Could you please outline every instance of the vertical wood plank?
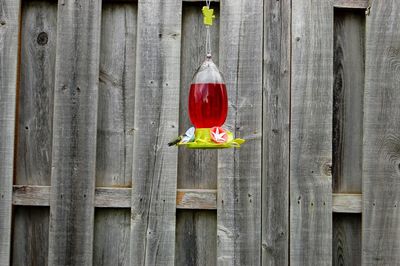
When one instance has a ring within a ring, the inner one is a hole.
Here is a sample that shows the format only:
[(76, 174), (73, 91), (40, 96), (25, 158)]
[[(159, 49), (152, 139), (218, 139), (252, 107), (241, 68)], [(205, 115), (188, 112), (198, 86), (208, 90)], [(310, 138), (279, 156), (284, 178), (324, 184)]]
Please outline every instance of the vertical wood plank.
[(63, 0), (59, 2), (58, 9), (57, 48), (55, 74), (53, 141), (51, 180), (49, 244), (49, 265), (92, 265), (92, 257), (94, 206), (97, 112), (99, 65), (100, 32), (101, 0), (82, 1)]
[(216, 265), (216, 244), (217, 246), (216, 233), (217, 229), (216, 222), (216, 211), (188, 210), (178, 210), (177, 213), (176, 256), (175, 261), (175, 265)]
[[(217, 234), (216, 215), (216, 211), (202, 211), (182, 210), (177, 212), (175, 265), (216, 265)], [(180, 119), (179, 132), (185, 132), (191, 125), (188, 113), (188, 107), (189, 87), (194, 74), (205, 58), (205, 40), (206, 34), (201, 9), (204, 3), (184, 3), (182, 14), (182, 36), (181, 69), (180, 112)], [(217, 151), (213, 150), (192, 150), (180, 148), (178, 154), (178, 188), (182, 188), (217, 189)], [(213, 25), (210, 29), (212, 38), (211, 45), (213, 56), (213, 61), (218, 64), (219, 17), (219, 5), (213, 3), (211, 6), (214, 10), (216, 17)]]
[(12, 243), (13, 241), (12, 254), (12, 265), (18, 266), (23, 265), (48, 265), (48, 259), (49, 211), (49, 207), (31, 207), (33, 206), (25, 207), (19, 206), (14, 208), (15, 213), (13, 225), (13, 236)]
[(170, 0), (166, 1), (150, 0), (143, 1), (139, 0), (138, 13), (138, 30), (136, 76), (135, 109), (134, 153), (133, 157), (134, 165), (132, 180), (131, 249), (131, 265), (173, 265), (175, 257), (175, 229), (177, 174), (177, 149), (173, 147), (168, 147), (167, 143), (178, 135), (179, 90), (180, 82), (180, 57), (182, 0)]
[[(15, 183), (23, 185), (50, 185), (51, 174), (52, 132), (54, 76), (57, 28), (57, 3), (49, 1), (23, 1), (22, 8), (21, 33), (21, 51), (20, 84), (18, 104), (18, 119), (16, 153), (16, 168)], [(13, 252), (12, 259), (13, 265), (47, 265), (49, 208), (30, 208), (18, 207), (15, 212), (13, 235)]]
[(399, 30), (400, 26), (399, 16), (400, 12), (400, 3), (394, 0), (389, 1), (373, 1), (370, 14), (367, 18), (366, 33), (366, 70), (364, 107), (365, 105), (364, 122), (363, 176), (362, 261), (363, 265), (397, 265), (400, 260), (400, 178), (400, 97), (399, 93), (400, 81), (400, 34)]
[[(335, 9), (334, 16), (334, 76), (333, 99), (333, 160), (332, 167), (333, 191), (341, 193), (361, 193), (363, 124), (364, 77), (365, 39), (365, 10)], [(361, 216), (356, 214), (342, 214), (334, 213), (333, 222), (332, 265), (361, 265)]]
[(332, 170), (333, 180), (333, 190), (336, 192), (349, 193), (361, 193), (362, 157), (363, 113), (364, 88), (365, 26), (365, 12), (362, 10), (340, 9), (335, 9), (334, 28), (334, 86), (333, 91), (334, 95), (333, 102), (333, 166)]
[(0, 0), (0, 237), (0, 266), (9, 265), (10, 259), (11, 233), (12, 197), (13, 173), (15, 127), (16, 113), (17, 75), (18, 52), (19, 42), (18, 43), (19, 32), (20, 0)]
[(262, 265), (288, 265), (289, 257), (289, 227), (288, 223), (289, 209), (289, 135), (290, 93), (290, 14), (291, 4), (289, 0), (280, 1), (272, 0), (264, 0), (264, 30), (263, 87), (263, 143), (262, 218)]
[(18, 104), (18, 129), (16, 167), (16, 184), (27, 185), (50, 185), (51, 174), (52, 130), (54, 88), (55, 62), (57, 27), (57, 4), (50, 1), (24, 1), (22, 8), (20, 84)]
[(96, 186), (118, 186), (131, 187), (132, 177), (133, 140), (134, 122), (134, 97), (136, 53), (137, 4), (133, 3), (114, 3), (106, 2), (103, 6), (102, 16), (100, 61), (98, 115), (97, 133)]
[(332, 265), (332, 186), (330, 166), (332, 159), (332, 129), (333, 41), (333, 9), (331, 1), (327, 0), (317, 1), (301, 0), (292, 2), (292, 46), (291, 101), (291, 139), (290, 170), (290, 265)]
[(259, 265), (261, 261), (261, 147), (262, 121), (262, 52), (263, 20), (263, 1), (221, 1), (221, 10), (220, 38), (220, 69), (224, 75), (228, 90), (229, 104), (228, 116), (225, 126), (237, 136), (248, 140), (240, 149), (220, 150), (218, 156), (218, 172), (217, 249), (217, 261), (219, 265)]
[(129, 239), (130, 231), (130, 211), (125, 209), (121, 210), (115, 210), (96, 208), (94, 228), (95, 235), (94, 236), (94, 243), (93, 265), (111, 265), (109, 266), (118, 265), (125, 266), (129, 265), (129, 252), (130, 250), (129, 245), (130, 237)]
[[(99, 88), (96, 163), (96, 186), (105, 187), (131, 187), (132, 178), (133, 134), (135, 69), (136, 49), (137, 3), (116, 3), (104, 2), (102, 11)], [(95, 212), (94, 246), (93, 265), (129, 265), (130, 215), (130, 211), (125, 209), (102, 209), (98, 208)]]
[(361, 214), (356, 214), (334, 213), (333, 216), (333, 236), (332, 265), (352, 265), (356, 266), (361, 265)]

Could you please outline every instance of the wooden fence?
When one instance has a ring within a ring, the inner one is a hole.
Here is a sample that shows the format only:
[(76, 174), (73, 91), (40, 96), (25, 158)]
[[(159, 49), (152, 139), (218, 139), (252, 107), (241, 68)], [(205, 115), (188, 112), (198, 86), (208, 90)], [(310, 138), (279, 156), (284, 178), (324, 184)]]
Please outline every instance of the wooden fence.
[(169, 148), (166, 143), (190, 126), (187, 111), (188, 87), (193, 74), (205, 56), (204, 31), (200, 9), (204, 3), (193, 0), (124, 0), (0, 0), (0, 265), (337, 265), (400, 265), (400, 51), (400, 2), (395, 0), (224, 0), (211, 2), (218, 16), (212, 30), (213, 55), (225, 77), (229, 96), (229, 112), (226, 127), (247, 141), (243, 148), (217, 151)]

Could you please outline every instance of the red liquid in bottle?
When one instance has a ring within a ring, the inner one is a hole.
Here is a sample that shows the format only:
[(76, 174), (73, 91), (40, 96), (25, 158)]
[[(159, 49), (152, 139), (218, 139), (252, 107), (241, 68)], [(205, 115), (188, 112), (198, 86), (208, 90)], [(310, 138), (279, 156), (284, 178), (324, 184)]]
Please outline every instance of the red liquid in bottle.
[(216, 126), (222, 126), (226, 119), (228, 106), (228, 102), (226, 88), (225, 84), (219, 83), (199, 83), (195, 84), (191, 84), (189, 96), (189, 113), (190, 119), (193, 124), (196, 128), (210, 128)]

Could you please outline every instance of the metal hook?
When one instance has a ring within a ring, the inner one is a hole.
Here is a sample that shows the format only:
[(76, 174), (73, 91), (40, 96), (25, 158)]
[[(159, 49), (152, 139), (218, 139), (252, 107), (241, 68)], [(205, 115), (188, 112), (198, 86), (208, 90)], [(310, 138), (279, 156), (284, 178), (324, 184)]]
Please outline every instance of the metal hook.
[(365, 15), (368, 16), (370, 15), (371, 5), (371, 0), (369, 0), (368, 3), (368, 5), (365, 11)]

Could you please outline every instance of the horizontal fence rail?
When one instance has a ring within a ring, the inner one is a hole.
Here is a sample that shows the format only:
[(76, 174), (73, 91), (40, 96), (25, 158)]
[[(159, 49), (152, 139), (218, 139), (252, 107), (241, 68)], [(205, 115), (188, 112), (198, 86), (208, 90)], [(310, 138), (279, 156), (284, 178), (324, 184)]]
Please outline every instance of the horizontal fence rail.
[[(179, 209), (188, 209), (211, 210), (217, 210), (217, 190), (209, 189), (177, 189), (176, 208)], [(13, 185), (13, 205), (30, 206), (49, 206), (50, 194), (51, 186), (39, 186)], [(122, 188), (96, 187), (95, 192), (95, 207), (102, 208), (131, 208), (131, 188)], [(334, 193), (333, 198), (332, 211), (338, 213), (361, 213), (362, 207), (362, 194), (354, 194)]]
[(368, 7), (369, 3), (369, 1), (367, 0), (334, 0), (334, 7), (341, 8), (348, 8), (361, 9), (365, 9)]

